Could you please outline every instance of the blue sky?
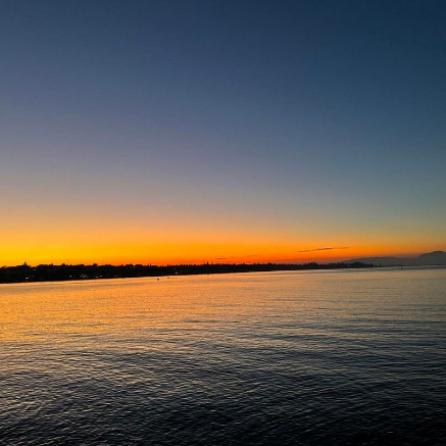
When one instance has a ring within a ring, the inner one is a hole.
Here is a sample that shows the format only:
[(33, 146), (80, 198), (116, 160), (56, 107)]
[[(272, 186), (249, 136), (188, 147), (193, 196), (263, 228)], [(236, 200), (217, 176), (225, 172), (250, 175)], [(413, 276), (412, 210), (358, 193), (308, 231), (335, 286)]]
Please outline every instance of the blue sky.
[[(85, 233), (107, 220), (112, 242), (122, 247), (112, 257), (132, 258), (132, 249), (121, 236), (132, 227), (142, 228), (140, 239), (143, 246), (171, 238), (192, 246), (200, 233), (205, 232), (208, 242), (233, 235), (234, 244), (256, 232), (250, 248), (281, 242), (303, 249), (339, 243), (370, 251), (372, 245), (405, 252), (444, 246), (446, 237), (444, 193), (446, 189), (445, 119), (446, 115), (446, 6), (440, 1), (337, 1), (265, 2), (195, 1), (0, 1), (0, 100), (0, 185), (6, 196), (1, 227), (10, 240), (19, 240), (24, 220), (29, 226), (30, 259), (45, 251), (55, 226), (64, 230), (56, 237), (76, 239), (80, 220)], [(70, 259), (70, 248), (58, 241), (50, 251), (57, 259)], [(15, 256), (12, 244), (4, 263), (28, 255), (24, 246)], [(163, 222), (170, 222), (161, 237)]]

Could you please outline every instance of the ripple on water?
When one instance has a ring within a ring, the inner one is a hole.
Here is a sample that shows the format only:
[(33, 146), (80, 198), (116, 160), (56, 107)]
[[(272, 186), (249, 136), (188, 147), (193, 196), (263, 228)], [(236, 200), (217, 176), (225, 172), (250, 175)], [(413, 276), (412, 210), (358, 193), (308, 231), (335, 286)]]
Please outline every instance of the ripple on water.
[(446, 405), (446, 270), (398, 271), (381, 271), (244, 274), (206, 277), (175, 277), (156, 286), (148, 279), (11, 286), (0, 286), (0, 445), (187, 445), (276, 444), (289, 445), (440, 445), (446, 436), (444, 420)]

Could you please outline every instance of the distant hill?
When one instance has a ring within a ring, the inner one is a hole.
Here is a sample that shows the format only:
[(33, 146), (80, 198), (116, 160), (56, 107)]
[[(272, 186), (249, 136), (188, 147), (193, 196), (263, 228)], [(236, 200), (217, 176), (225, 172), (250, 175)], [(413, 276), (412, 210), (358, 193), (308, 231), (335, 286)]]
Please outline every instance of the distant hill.
[(417, 261), (421, 263), (421, 264), (438, 265), (442, 265), (446, 264), (446, 252), (444, 251), (433, 251), (433, 252), (422, 254), (418, 256)]
[(446, 265), (446, 251), (432, 251), (434, 252), (424, 253), (415, 257), (368, 257), (351, 260), (348, 262), (356, 261), (366, 263), (370, 263), (374, 265), (381, 266), (425, 266)]

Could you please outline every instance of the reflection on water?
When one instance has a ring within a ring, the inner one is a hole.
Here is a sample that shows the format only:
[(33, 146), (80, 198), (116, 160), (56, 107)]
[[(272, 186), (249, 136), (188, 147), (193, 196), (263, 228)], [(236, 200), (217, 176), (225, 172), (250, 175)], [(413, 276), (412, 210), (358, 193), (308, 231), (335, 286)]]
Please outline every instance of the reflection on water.
[(0, 445), (47, 445), (226, 444), (382, 445), (441, 444), (445, 436), (446, 380), (446, 269), (399, 271), (328, 271), (238, 274), (219, 276), (177, 277), (59, 283), (0, 285)]

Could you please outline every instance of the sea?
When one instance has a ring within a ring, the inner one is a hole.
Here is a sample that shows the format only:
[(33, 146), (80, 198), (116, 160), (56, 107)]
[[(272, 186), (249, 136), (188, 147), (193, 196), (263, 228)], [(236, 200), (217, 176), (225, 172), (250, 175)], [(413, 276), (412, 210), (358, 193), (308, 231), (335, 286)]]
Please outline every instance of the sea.
[(446, 269), (383, 269), (377, 268), (364, 270), (306, 271), (229, 274), (0, 285), (0, 446), (57, 445), (331, 445), (444, 445), (446, 437)]

